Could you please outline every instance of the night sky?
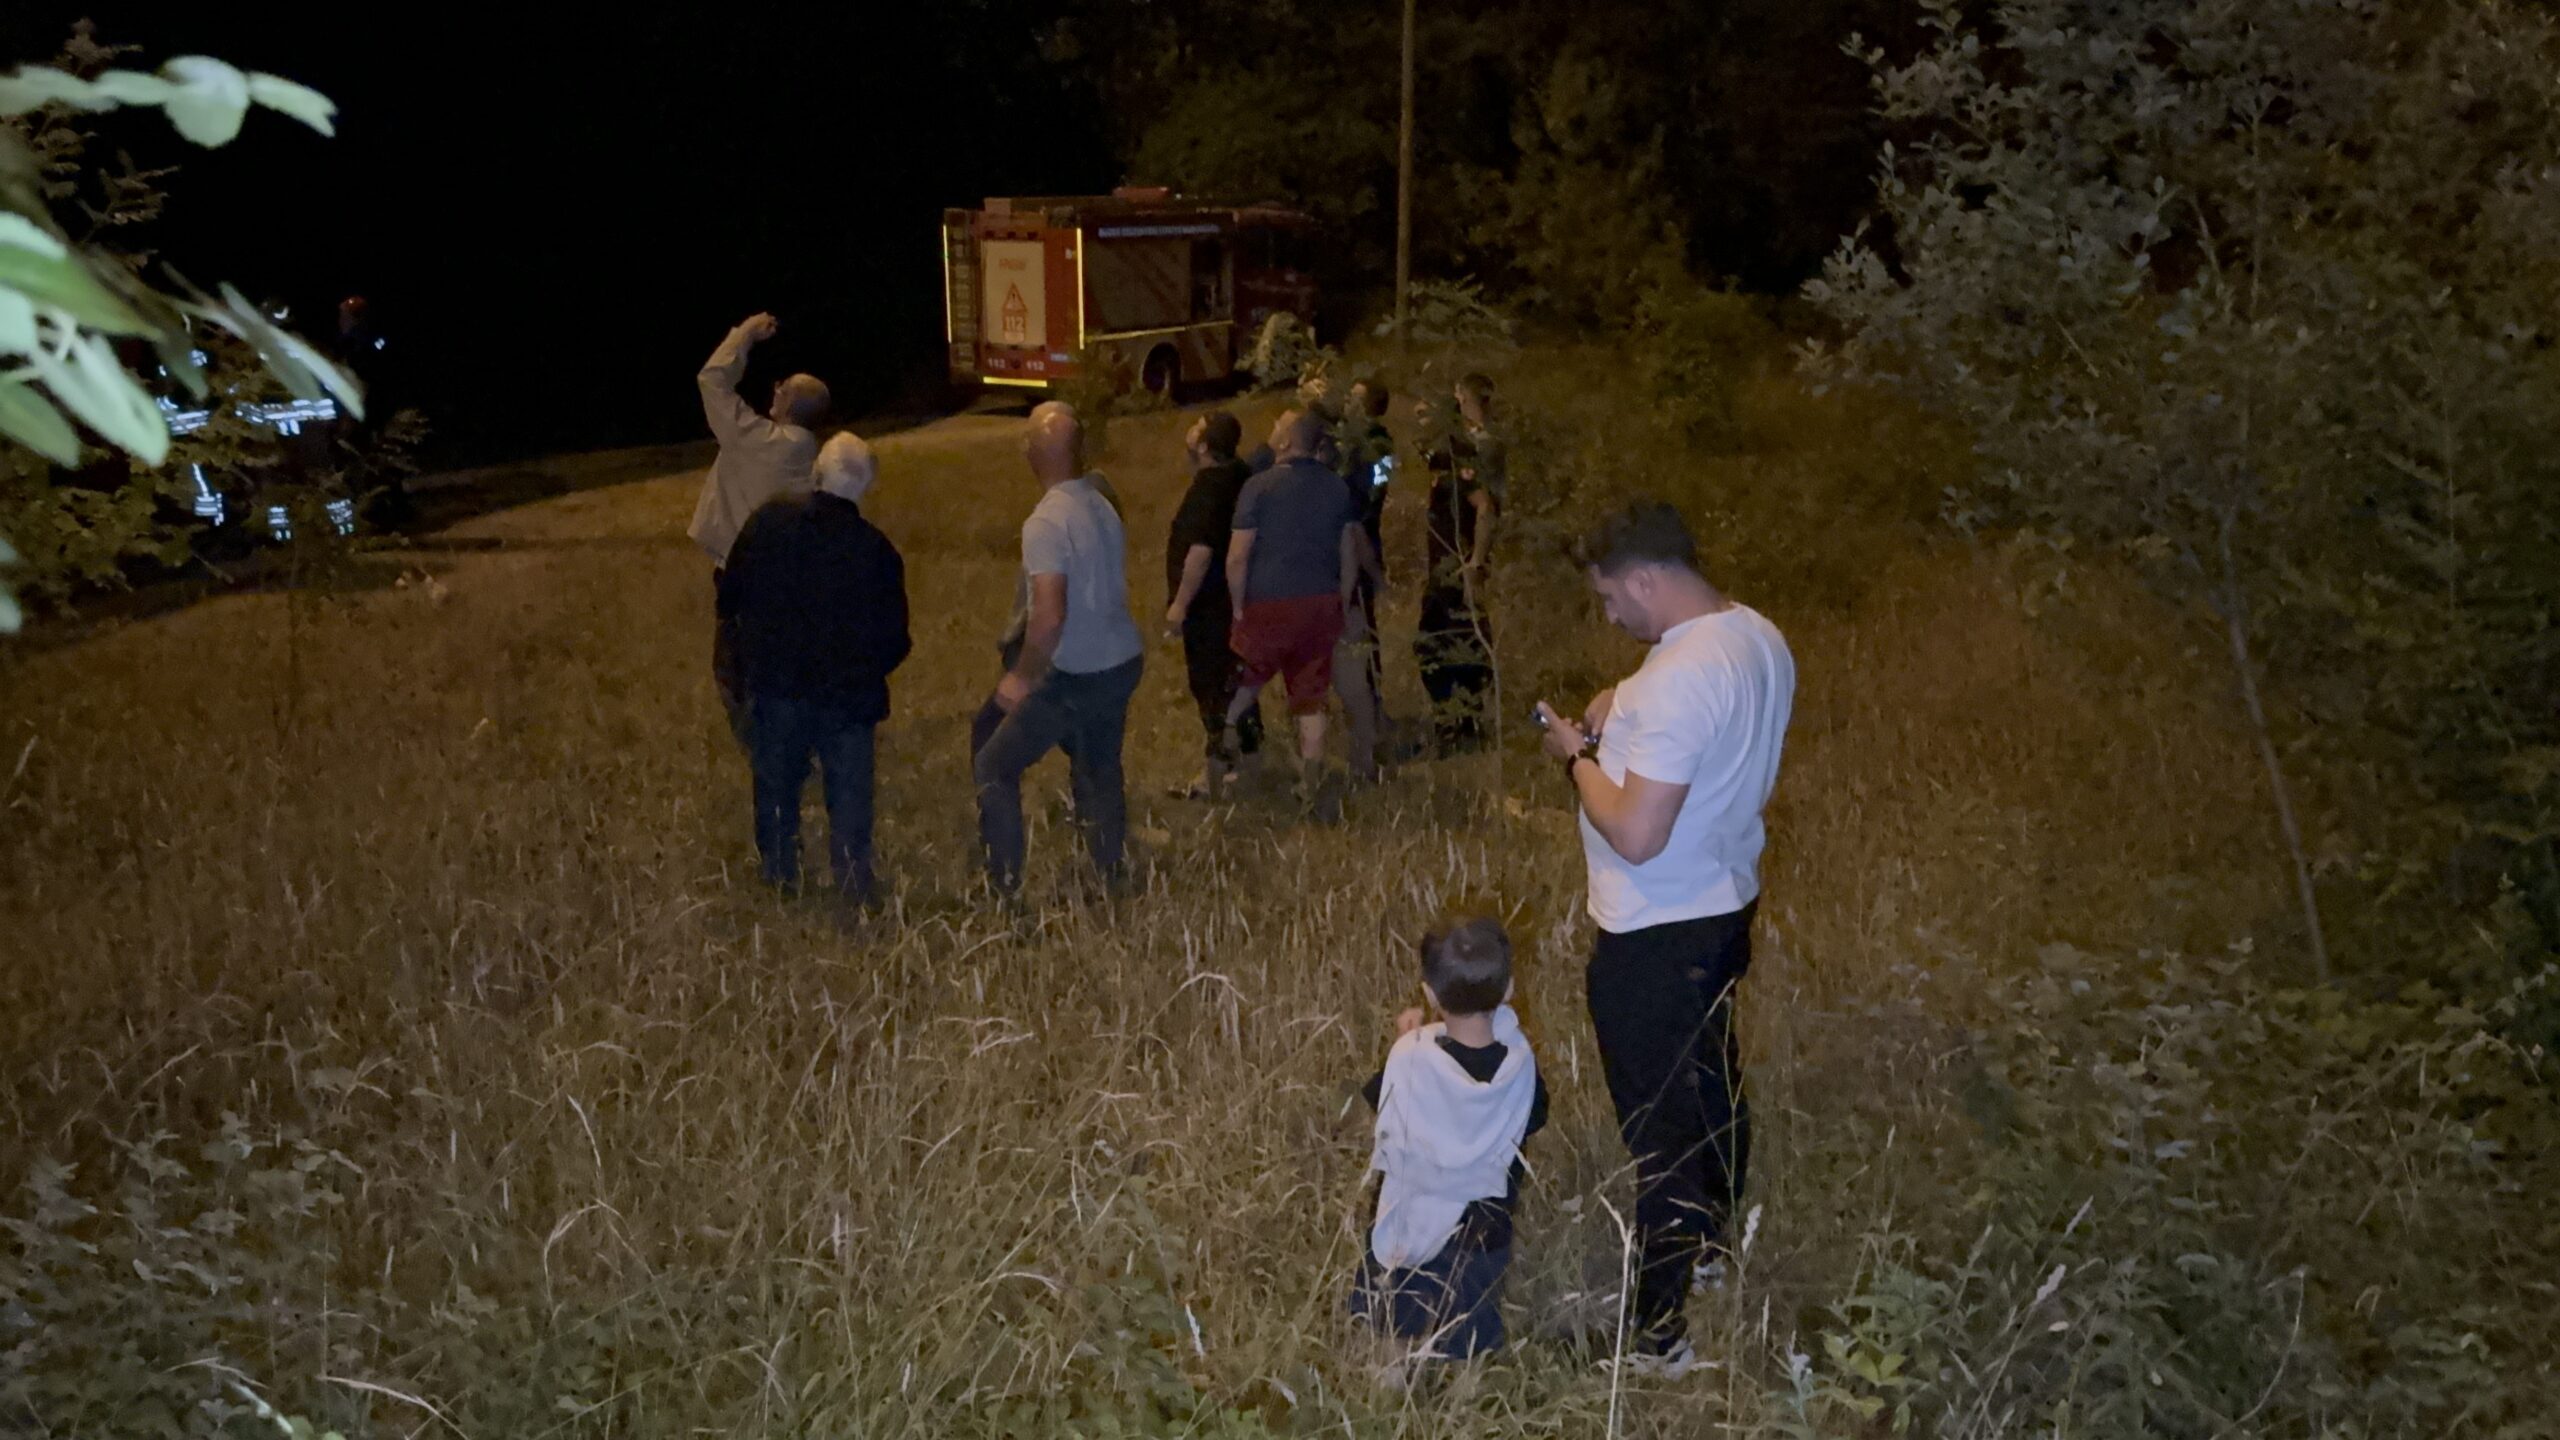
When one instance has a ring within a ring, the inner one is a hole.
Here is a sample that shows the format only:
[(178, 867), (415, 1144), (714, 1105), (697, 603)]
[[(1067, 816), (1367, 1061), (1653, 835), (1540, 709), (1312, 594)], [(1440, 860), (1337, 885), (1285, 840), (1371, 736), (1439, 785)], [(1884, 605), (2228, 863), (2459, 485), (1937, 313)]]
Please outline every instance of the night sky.
[(938, 210), (990, 195), (1106, 189), (1118, 180), (1090, 93), (1040, 60), (1038, 6), (979, 0), (887, 6), (624, 3), (604, 22), (569, 19), (551, 7), (162, 5), (58, 6), (38, 0), (0, 13), (1, 63), (47, 60), (83, 13), (100, 20), (99, 38), (144, 46), (127, 64), (150, 69), (172, 54), (202, 53), (303, 81), (339, 102), (339, 138), (327, 141), (274, 114), (257, 114), (229, 150), (197, 151), (157, 122), (113, 125), (106, 136), (145, 164), (181, 164), (153, 244), (191, 278), (287, 299), (304, 333), (326, 334), (336, 296), (360, 290), (403, 360), (402, 402), (425, 407), (438, 432), (432, 458), (449, 463), (684, 437), (701, 426), (689, 376), (730, 321), (771, 308), (786, 324), (756, 376), (807, 367), (837, 386), (840, 411), (854, 415), (924, 395), (939, 378)]

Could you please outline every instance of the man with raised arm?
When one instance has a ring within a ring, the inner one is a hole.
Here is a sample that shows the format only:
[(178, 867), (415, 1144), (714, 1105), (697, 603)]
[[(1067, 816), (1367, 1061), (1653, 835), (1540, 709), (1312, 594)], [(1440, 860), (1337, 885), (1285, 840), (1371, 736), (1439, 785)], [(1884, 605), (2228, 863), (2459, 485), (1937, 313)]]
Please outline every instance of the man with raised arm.
[[(811, 491), (818, 441), (815, 431), (830, 404), (827, 387), (813, 376), (796, 373), (776, 385), (767, 413), (757, 414), (737, 392), (755, 345), (776, 335), (779, 322), (768, 312), (748, 317), (729, 332), (698, 373), (697, 382), (705, 417), (720, 447), (703, 485), (687, 534), (713, 558), (715, 593), (731, 549), (749, 517), (769, 499)], [(743, 702), (736, 675), (734, 628), (715, 619), (712, 675), (733, 730), (743, 738)]]

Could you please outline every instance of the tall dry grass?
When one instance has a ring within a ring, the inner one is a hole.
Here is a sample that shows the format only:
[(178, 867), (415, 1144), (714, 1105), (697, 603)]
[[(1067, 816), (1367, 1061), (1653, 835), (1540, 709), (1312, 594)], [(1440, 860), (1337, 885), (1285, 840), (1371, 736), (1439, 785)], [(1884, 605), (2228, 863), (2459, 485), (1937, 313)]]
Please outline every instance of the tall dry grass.
[[(2096, 580), (2058, 625), (2025, 617), (2007, 561), (1931, 539), (1908, 505), (1936, 453), (1772, 386), (1748, 454), (1630, 454), (1631, 473), (1685, 476), (1720, 570), (1789, 633), (1804, 677), (1773, 824), (1763, 945), (1743, 1000), (1759, 1145), (1745, 1273), (1698, 1317), (1712, 1376), (1615, 1388), (1557, 1335), (1607, 1324), (1628, 1183), (1581, 1005), (1580, 857), (1561, 791), (1527, 754), (1407, 767), (1322, 829), (1267, 796), (1214, 812), (1161, 797), (1198, 762), (1176, 654), (1154, 650), (1129, 744), (1144, 885), (1125, 899), (1084, 899), (1056, 775), (1035, 771), (1032, 906), (1013, 917), (975, 903), (963, 735), (989, 683), (1029, 482), (1010, 420), (971, 416), (885, 439), (873, 513), (908, 555), (917, 637), (879, 753), (887, 912), (849, 927), (754, 884), (743, 769), (706, 684), (706, 566), (682, 538), (690, 476), (577, 495), (465, 526), (496, 549), (407, 555), (403, 583), (304, 597), (238, 596), (6, 663), (0, 865), (7, 1077), (0, 1110), (0, 1351), (0, 1428), (27, 1434), (150, 1434), (240, 1423), (241, 1386), (355, 1434), (1027, 1436), (1059, 1433), (1457, 1435), (1790, 1433), (1787, 1367), (1907, 1220), (1957, 1208), (1969, 1184), (1964, 1032), (1997, 1003), (1986, 979), (2050, 946), (2219, 953), (2284, 924), (2253, 763), (2172, 620)], [(1354, 1092), (1416, 987), (1408, 940), (1442, 906), (1490, 898), (1516, 926), (1523, 1009), (1558, 1100), (1524, 1208), (1512, 1356), (1415, 1395), (1378, 1391), (1341, 1315), (1368, 1138)], [(1499, 612), (1507, 715), (1540, 694), (1570, 705), (1637, 660), (1544, 552), (1508, 556)], [(1140, 617), (1160, 613), (1160, 538), (1178, 492), (1179, 415), (1117, 420), (1107, 466), (1129, 504)], [(1418, 497), (1392, 514), (1391, 703), (1421, 708), (1408, 660)], [(1563, 370), (1519, 376), (1524, 406), (1565, 418), (1597, 402)]]

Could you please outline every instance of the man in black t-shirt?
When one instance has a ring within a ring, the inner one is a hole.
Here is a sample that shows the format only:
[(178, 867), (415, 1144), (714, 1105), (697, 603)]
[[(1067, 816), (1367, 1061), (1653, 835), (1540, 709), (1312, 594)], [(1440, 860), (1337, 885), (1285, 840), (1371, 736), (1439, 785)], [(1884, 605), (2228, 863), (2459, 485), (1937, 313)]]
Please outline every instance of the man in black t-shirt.
[[(1204, 798), (1233, 777), (1219, 753), (1226, 715), (1237, 686), (1237, 661), (1230, 644), (1232, 604), (1224, 571), (1237, 498), (1251, 472), (1235, 455), (1243, 431), (1236, 417), (1221, 409), (1197, 420), (1187, 436), (1187, 453), (1194, 475), (1170, 529), (1166, 560), (1169, 605), (1165, 618), (1168, 635), (1179, 635), (1185, 654), (1188, 685), (1206, 730), (1207, 765), (1201, 778), (1177, 793), (1186, 798)], [(1237, 726), (1238, 753), (1257, 754), (1263, 732), (1259, 706), (1242, 717)]]

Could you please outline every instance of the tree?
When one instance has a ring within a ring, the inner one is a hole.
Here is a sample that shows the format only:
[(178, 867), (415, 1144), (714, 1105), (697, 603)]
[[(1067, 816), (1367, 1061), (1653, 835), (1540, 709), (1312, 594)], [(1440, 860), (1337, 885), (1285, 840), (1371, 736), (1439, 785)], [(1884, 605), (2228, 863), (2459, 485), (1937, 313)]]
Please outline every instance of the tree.
[[(1956, 517), (2130, 560), (2214, 619), (2240, 711), (2264, 763), (2315, 969), (2330, 969), (2318, 885), (2323, 873), (2357, 875), (2369, 895), (2477, 902), (2490, 896), (2443, 874), (2465, 852), (2537, 910), (2548, 945), (2560, 685), (2549, 628), (2560, 586), (2552, 506), (2560, 445), (2560, 372), (2547, 300), (2560, 276), (2560, 106), (2549, 23), (2487, 0), (2392, 8), (2369, 0), (1998, 0), (1979, 25), (1956, 0), (1930, 0), (1931, 45), (1905, 64), (1868, 50), (1884, 120), (1914, 139), (1883, 148), (1881, 226), (1845, 241), (1809, 292), (1848, 336), (1809, 355), (1818, 371), (1904, 386), (1968, 424), (1982, 463), (1950, 507)], [(2306, 767), (2363, 818), (2316, 832), (2299, 783)]]
[[(195, 326), (210, 326), (249, 346), (272, 379), (301, 399), (330, 396), (360, 416), (361, 396), (317, 350), (280, 328), (229, 284), (209, 295), (172, 274), (163, 287), (145, 279), (140, 268), (101, 244), (77, 242), (56, 214), (57, 205), (77, 197), (51, 117), (131, 107), (158, 109), (185, 140), (210, 148), (235, 138), (252, 106), (274, 109), (330, 134), (335, 106), (314, 91), (271, 75), (244, 73), (216, 59), (173, 58), (155, 74), (108, 68), (87, 75), (68, 68), (27, 66), (0, 80), (0, 163), (0, 362), (0, 464), (24, 482), (41, 466), (78, 467), (87, 449), (80, 430), (149, 470), (170, 460), (172, 437), (164, 412), (117, 351), (119, 341), (147, 345), (171, 380), (199, 399), (210, 389), (196, 350)], [(58, 519), (85, 533), (91, 525), (131, 531), (154, 498), (145, 483), (101, 492), (64, 492)], [(21, 617), (14, 597), (0, 588), (0, 630), (15, 630)], [(102, 181), (111, 199), (138, 177), (128, 162), (123, 175)], [(0, 560), (17, 560), (0, 541)]]

